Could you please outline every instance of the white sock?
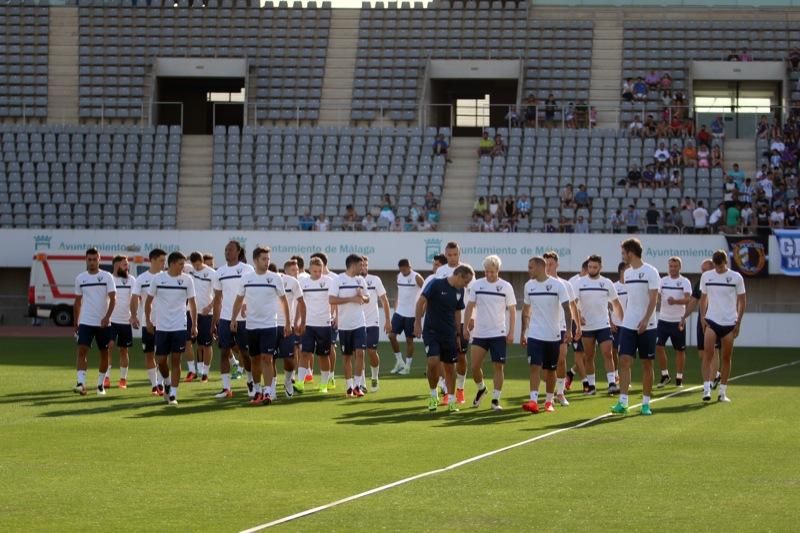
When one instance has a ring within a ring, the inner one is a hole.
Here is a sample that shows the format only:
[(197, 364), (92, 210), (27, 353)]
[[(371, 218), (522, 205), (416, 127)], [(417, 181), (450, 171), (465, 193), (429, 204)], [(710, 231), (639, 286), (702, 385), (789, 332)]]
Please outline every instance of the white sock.
[(98, 375), (98, 384), (97, 382), (98, 387), (102, 386), (105, 378), (105, 372), (99, 372)]
[(619, 401), (623, 406), (627, 407), (629, 402), (628, 394), (620, 394)]
[(455, 403), (455, 395), (453, 394), (448, 394), (448, 401), (451, 405)]
[(649, 405), (650, 401), (650, 396), (646, 395), (643, 395), (642, 400), (642, 404), (645, 405)]
[(394, 355), (395, 355), (397, 364), (403, 364), (403, 357), (401, 352), (395, 352)]
[(111, 371), (112, 367), (109, 363), (109, 365), (105, 373), (105, 376), (109, 378), (111, 377)]
[(371, 379), (376, 380), (379, 378), (379, 366), (371, 366)]
[(727, 387), (727, 385), (725, 384), (720, 384), (719, 389), (719, 394), (722, 395), (726, 395)]
[(716, 371), (716, 375), (715, 373), (716, 378), (721, 378), (721, 373), (720, 371)]
[(464, 388), (465, 383), (466, 379), (466, 375), (458, 374), (457, 375), (456, 384), (456, 388), (459, 389), (463, 390)]
[(327, 384), (329, 380), (328, 374), (329, 376), (329, 372), (325, 371), (321, 371), (320, 374), (321, 384), (326, 385), (328, 385)]
[(260, 382), (256, 382), (255, 384), (254, 382), (254, 391), (256, 394), (260, 394), (262, 391), (262, 386)]
[(548, 393), (550, 392), (546, 393), (546, 402), (548, 402), (552, 403), (554, 395), (554, 393)]
[(291, 371), (285, 371), (284, 374), (284, 383), (286, 390), (292, 391), (292, 376), (293, 372)]
[(195, 373), (196, 375), (197, 371), (196, 364), (196, 361), (193, 360), (189, 360), (187, 363), (189, 372)]
[(406, 367), (410, 368), (412, 363), (412, 358), (410, 357), (406, 357), (405, 359), (405, 363)]
[(447, 394), (448, 392), (446, 383), (443, 377), (440, 377), (439, 379), (438, 386), (442, 389), (443, 393), (443, 394)]
[(164, 377), (162, 376), (164, 388), (171, 387), (172, 383), (171, 381), (171, 377), (169, 376)]
[(590, 374), (586, 376), (588, 382), (590, 386), (596, 386), (596, 379), (595, 374)]
[(231, 366), (237, 367), (239, 366), (239, 362), (232, 353), (229, 357), (229, 362)]
[(494, 391), (493, 389), (492, 398), (495, 400), (499, 400), (501, 395), (502, 390), (495, 389)]
[(350, 379), (346, 379), (346, 388), (349, 389), (353, 389), (354, 385), (354, 381), (351, 377)]
[(711, 389), (712, 385), (712, 381), (704, 381), (703, 387), (704, 395), (709, 396), (710, 394)]
[(439, 398), (438, 397), (437, 389), (435, 388), (431, 389), (430, 388), (430, 393), (431, 397), (435, 398)]
[(86, 371), (84, 370), (77, 370), (77, 383), (81, 384), (85, 384), (86, 378)]
[(170, 390), (170, 397), (171, 397), (177, 400), (179, 387), (176, 385), (177, 386), (172, 386)]
[(222, 373), (221, 376), (223, 389), (229, 390), (231, 389), (230, 378), (230, 374), (228, 373)]
[(478, 383), (477, 382), (477, 387), (479, 391), (481, 391), (485, 389), (486, 387), (484, 382), (482, 381)]
[(608, 372), (607, 375), (607, 380), (609, 385), (613, 384), (611, 383), (616, 383), (615, 378), (615, 373), (613, 372)]
[(556, 381), (556, 393), (559, 395), (563, 395), (565, 387), (565, 378), (557, 378)]
[(304, 382), (305, 380), (305, 376), (309, 374), (307, 368), (303, 367), (299, 367), (298, 372), (298, 378), (300, 382)]
[(681, 380), (683, 379), (683, 373), (676, 373), (676, 379)]
[(270, 391), (276, 391), (277, 383), (277, 378), (275, 377), (273, 377), (271, 381)]
[(157, 374), (155, 367), (151, 369), (147, 369), (147, 375), (152, 387), (156, 387), (157, 385), (157, 378), (156, 374)]
[(663, 370), (661, 370), (661, 376), (669, 376), (669, 371), (665, 369)]
[(160, 374), (161, 373), (156, 371), (156, 377), (157, 385), (160, 385), (164, 386), (165, 382), (164, 377)]
[(263, 396), (272, 396), (272, 387), (268, 386), (265, 386), (263, 392)]
[(251, 371), (246, 371), (247, 379), (248, 382), (253, 382), (253, 375)]
[(128, 369), (128, 367), (120, 367), (120, 379), (127, 379)]
[(530, 400), (536, 402), (538, 401), (538, 391), (531, 391), (530, 394)]

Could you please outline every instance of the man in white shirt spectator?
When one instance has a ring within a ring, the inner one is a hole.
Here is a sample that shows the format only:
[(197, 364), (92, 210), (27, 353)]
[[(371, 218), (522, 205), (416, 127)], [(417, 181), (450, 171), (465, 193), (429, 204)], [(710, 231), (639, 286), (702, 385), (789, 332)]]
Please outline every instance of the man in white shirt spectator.
[(659, 148), (655, 151), (654, 156), (655, 161), (659, 163), (666, 163), (670, 158), (670, 153), (663, 142), (659, 144)]
[(708, 219), (708, 223), (711, 228), (712, 232), (716, 232), (719, 225), (723, 222), (724, 214), (726, 212), (725, 203), (720, 203), (717, 208), (713, 211)]
[(641, 137), (644, 132), (644, 127), (642, 122), (639, 116), (635, 115), (633, 119), (630, 123), (628, 127), (628, 131), (629, 135)]
[(782, 205), (778, 204), (775, 209), (770, 215), (770, 227), (774, 229), (779, 229), (784, 227), (785, 215)]
[(692, 215), (694, 222), (695, 233), (706, 233), (707, 231), (708, 219), (709, 215), (707, 211), (704, 206), (703, 201), (698, 201), (697, 206), (693, 212)]
[(772, 142), (770, 146), (770, 152), (778, 150), (777, 151), (781, 154), (785, 149), (785, 145), (781, 138), (779, 137), (775, 137)]

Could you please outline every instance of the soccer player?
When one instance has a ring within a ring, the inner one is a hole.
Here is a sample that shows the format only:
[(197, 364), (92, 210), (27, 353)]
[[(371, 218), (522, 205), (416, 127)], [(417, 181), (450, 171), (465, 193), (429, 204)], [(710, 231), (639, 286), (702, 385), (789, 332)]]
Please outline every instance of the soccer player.
[(331, 320), (332, 312), (328, 294), (331, 284), (330, 279), (323, 275), (324, 265), (320, 257), (312, 257), (309, 264), (309, 276), (299, 280), (305, 304), (306, 314), (305, 328), (301, 335), (301, 358), (305, 361), (311, 358), (315, 353), (319, 359), (321, 374), (319, 389), (321, 393), (326, 394), (333, 370), (330, 366), (331, 332)]
[(566, 285), (547, 275), (544, 257), (535, 256), (529, 260), (528, 269), (530, 278), (525, 284), (522, 316), (520, 344), (527, 347), (530, 370), (530, 400), (522, 405), (523, 410), (533, 413), (539, 413), (538, 397), (541, 373), (544, 369), (546, 391), (545, 412), (555, 412), (553, 403), (556, 383), (556, 373), (562, 344), (571, 342), (571, 334), (569, 330), (563, 331), (560, 326), (562, 311), (568, 324), (572, 320), (570, 300)]
[(207, 253), (203, 253), (202, 259), (204, 264), (208, 267), (214, 269), (215, 267), (214, 260), (214, 256), (210, 253), (205, 252)]
[[(326, 386), (330, 389), (335, 389), (335, 374), (336, 358), (337, 354), (336, 349), (336, 343), (338, 340), (338, 306), (332, 305), (331, 310), (332, 314), (331, 319), (331, 341), (329, 353), (329, 382)], [(328, 278), (329, 282), (333, 283), (338, 281), (338, 275), (332, 272), (328, 268), (328, 256), (323, 252), (315, 252), (310, 258), (319, 258), (322, 262), (323, 266), (322, 275)]]
[[(459, 412), (453, 392), (455, 388), (455, 364), (458, 357), (457, 353), (462, 321), (462, 311), (465, 307), (465, 289), (475, 276), (470, 265), (458, 265), (449, 277), (434, 279), (424, 288), (416, 304), (414, 333), (415, 337), (422, 337), (427, 357), (427, 377), (430, 389), (430, 395), (428, 406), (428, 411), (435, 411), (439, 404), (437, 386), (440, 369), (440, 363), (444, 365), (444, 370), (448, 393), (449, 412)], [(425, 315), (424, 328), (421, 321)]]
[(304, 258), (300, 255), (294, 255), (290, 257), (290, 261), (294, 261), (296, 263), (298, 272), (295, 277), (299, 280), (309, 277), (310, 275), (305, 269), (305, 263)]
[[(395, 367), (389, 372), (392, 374), (408, 375), (410, 371), (414, 352), (414, 338), (413, 327), (415, 306), (424, 282), (422, 276), (413, 270), (408, 259), (403, 258), (398, 262), (397, 289), (397, 297), (395, 311), (391, 319), (391, 330), (388, 335), (396, 361)], [(406, 344), (406, 354), (404, 359), (400, 346), (397, 339), (400, 333), (404, 333)]]
[(127, 378), (129, 362), (129, 349), (133, 343), (130, 308), (131, 293), (136, 280), (134, 276), (129, 274), (129, 264), (126, 256), (118, 255), (112, 259), (112, 274), (116, 289), (115, 306), (110, 318), (110, 334), (109, 363), (104, 382), (104, 388), (110, 388), (111, 359), (110, 355), (112, 347), (116, 346), (119, 352), (120, 370), (118, 385), (119, 389), (127, 389)]
[[(698, 358), (701, 360), (701, 366), (704, 355), (704, 328), (700, 319), (699, 312), (699, 304), (702, 297), (702, 292), (700, 288), (700, 283), (699, 279), (693, 288), (692, 298), (687, 305), (684, 316), (684, 320), (690, 316), (694, 310), (698, 310), (698, 316), (696, 328)], [(715, 348), (714, 355), (712, 362), (712, 367), (715, 371), (715, 377), (712, 384), (712, 389), (717, 389), (721, 379), (720, 366), (720, 343), (718, 338)], [(701, 264), (701, 274), (715, 268), (712, 259), (704, 259)]]
[[(268, 405), (272, 403), (274, 381), (273, 360), (279, 341), (279, 328), (282, 328), (284, 337), (289, 337), (291, 331), (290, 314), (283, 281), (279, 274), (268, 271), (270, 263), (270, 248), (258, 245), (253, 251), (254, 271), (243, 273), (232, 308), (230, 327), (232, 333), (236, 334), (240, 323), (238, 318), (244, 304), (247, 310), (245, 325), (248, 340), (253, 380), (253, 395), (250, 401), (251, 405)], [(261, 380), (263, 367), (265, 389), (262, 394)], [(282, 319), (282, 325), (277, 324), (279, 315)]]
[(609, 314), (609, 306), (621, 317), (625, 315), (613, 283), (607, 278), (600, 275), (602, 268), (602, 258), (597, 255), (590, 255), (587, 261), (587, 275), (576, 280), (574, 286), (577, 290), (579, 306), (581, 310), (582, 328), (582, 342), (584, 349), (584, 366), (589, 387), (589, 394), (594, 394), (596, 389), (595, 372), (595, 348), (597, 344), (603, 356), (607, 379), (607, 394), (612, 395), (617, 394), (619, 390), (616, 380), (616, 371), (611, 351), (613, 339), (610, 327)]
[(483, 261), (484, 277), (471, 283), (467, 296), (467, 303), (464, 315), (465, 337), (473, 337), (471, 350), (473, 379), (478, 388), (472, 407), (478, 407), (487, 390), (483, 378), (482, 364), (486, 353), (490, 352), (493, 369), (493, 388), (491, 406), (492, 410), (502, 410), (500, 398), (504, 381), (504, 366), (506, 359), (506, 345), (513, 342), (516, 317), (516, 300), (512, 285), (498, 276), (502, 263), (501, 259), (495, 255), (489, 255)]
[(189, 258), (193, 268), (191, 274), (195, 287), (197, 314), (197, 345), (198, 357), (197, 370), (202, 383), (207, 383), (213, 354), (212, 339), (213, 306), (214, 292), (213, 286), (216, 278), (216, 271), (205, 263), (203, 255), (198, 252), (192, 252)]
[[(369, 273), (369, 256), (362, 256), (361, 275), (365, 280), (370, 300), (364, 307), (364, 312), (366, 324), (366, 351), (370, 362), (371, 378), (370, 392), (377, 392), (379, 388), (379, 382), (380, 360), (377, 349), (380, 333), (379, 308), (383, 308), (384, 316), (384, 331), (390, 333), (392, 329), (389, 304), (384, 285), (379, 277)], [(364, 371), (362, 370), (360, 381), (361, 392), (366, 392)]]
[[(226, 246), (224, 251), (226, 264), (217, 269), (216, 277), (212, 283), (214, 290), (212, 332), (216, 331), (219, 346), (221, 350), (220, 370), (222, 379), (222, 389), (215, 397), (221, 399), (232, 397), (231, 381), (231, 353), (234, 345), (238, 346), (246, 369), (249, 365), (248, 360), (248, 343), (245, 320), (240, 321), (235, 330), (231, 330), (231, 324), (233, 307), (241, 282), (242, 276), (255, 271), (253, 267), (243, 262), (244, 249), (238, 241), (232, 240)], [(248, 395), (252, 398), (254, 394), (254, 387), (252, 372), (248, 369)]]
[[(595, 384), (590, 384), (588, 374), (586, 367), (586, 356), (582, 340), (582, 336), (577, 335), (577, 323), (572, 323), (572, 346), (574, 354), (575, 366), (570, 369), (567, 374), (566, 389), (569, 390), (574, 377), (576, 368), (581, 370), (583, 377), (582, 384), (584, 393), (590, 395), (595, 395)], [(588, 260), (583, 261), (580, 272), (572, 276), (568, 281), (572, 289), (572, 296), (574, 297), (577, 309), (581, 314), (581, 325), (583, 325), (583, 320), (578, 291), (577, 288), (579, 280), (587, 275)]]
[(686, 340), (685, 321), (684, 317), (687, 305), (691, 299), (692, 288), (689, 280), (680, 274), (682, 262), (679, 257), (674, 256), (668, 259), (668, 275), (661, 278), (659, 295), (660, 299), (660, 308), (657, 331), (656, 354), (661, 373), (661, 377), (657, 387), (662, 388), (671, 381), (668, 369), (666, 349), (666, 341), (670, 341), (675, 351), (676, 365), (676, 387), (682, 387), (684, 368), (685, 370)]
[(110, 320), (115, 307), (116, 289), (113, 277), (107, 272), (99, 269), (100, 257), (98, 249), (90, 248), (85, 253), (86, 270), (77, 276), (75, 282), (74, 325), (77, 342), (77, 354), (76, 359), (77, 381), (74, 391), (83, 396), (87, 394), (85, 383), (88, 364), (88, 352), (94, 340), (100, 353), (99, 373), (97, 384), (97, 395), (106, 396), (104, 381), (109, 362)]
[(744, 281), (741, 274), (728, 268), (728, 256), (725, 250), (717, 250), (712, 257), (714, 268), (702, 274), (700, 284), (702, 295), (700, 306), (700, 314), (704, 329), (704, 355), (702, 365), (704, 381), (703, 402), (711, 401), (711, 390), (714, 371), (713, 362), (715, 345), (718, 340), (721, 345), (721, 379), (718, 400), (727, 403), (731, 401), (727, 395), (727, 386), (730, 375), (734, 341), (740, 332), (742, 318), (746, 307), (746, 298)]
[[(167, 255), (164, 250), (156, 248), (149, 252), (149, 269), (138, 276), (130, 300), (131, 324), (134, 329), (140, 329), (140, 323), (138, 315), (139, 303), (143, 303), (147, 296), (153, 279), (164, 270)], [(155, 340), (154, 333), (145, 327), (142, 331), (141, 339), (145, 360), (145, 365), (148, 377), (151, 384), (151, 394), (155, 396), (163, 396), (164, 392), (163, 382), (160, 375), (156, 370), (155, 347)], [(157, 305), (151, 311), (151, 320), (155, 320), (158, 313)]]
[[(284, 360), (285, 393), (290, 399), (294, 392), (305, 392), (305, 379), (308, 374), (309, 363), (302, 367), (299, 346), (301, 336), (305, 327), (306, 312), (302, 289), (297, 278), (298, 268), (296, 260), (290, 259), (284, 263), (284, 273), (280, 275), (283, 282), (289, 308), (289, 315), (288, 319), (291, 326), (290, 335), (283, 337), (279, 328), (279, 339), (277, 357)], [(295, 368), (298, 368), (298, 379), (295, 383), (293, 378)]]
[(364, 278), (360, 276), (362, 260), (361, 255), (351, 254), (346, 257), (346, 272), (339, 274), (329, 288), (329, 299), (331, 306), (338, 306), (338, 318), (337, 327), (342, 350), (347, 397), (363, 397), (364, 393), (353, 378), (359, 376), (359, 382), (364, 363), (364, 352), (366, 345), (366, 323), (364, 313), (364, 304), (369, 303), (370, 298)]
[[(144, 306), (145, 323), (148, 331), (155, 338), (155, 352), (159, 371), (164, 381), (164, 397), (169, 405), (177, 405), (177, 400), (181, 374), (181, 357), (186, 347), (187, 329), (186, 307), (188, 302), (190, 319), (193, 325), (189, 335), (197, 337), (197, 326), (194, 284), (191, 277), (184, 272), (185, 256), (179, 252), (171, 252), (167, 259), (168, 269), (159, 273), (151, 280)], [(158, 310), (157, 314), (154, 318), (152, 312), (154, 301)], [(170, 356), (171, 372), (167, 360)]]
[[(619, 315), (613, 311), (611, 318), (611, 328), (613, 336), (612, 356), (614, 360), (614, 367), (616, 370), (616, 382), (619, 383), (619, 335), (623, 320), (623, 315)], [(627, 302), (627, 289), (624, 284), (624, 272), (628, 267), (627, 263), (621, 262), (618, 265), (618, 280), (613, 284), (617, 293), (618, 299), (623, 310), (625, 309)]]
[[(542, 255), (546, 265), (547, 275), (555, 279), (564, 285), (570, 300), (570, 315), (575, 326), (570, 325), (570, 330), (574, 330), (576, 335), (581, 335), (580, 326), (580, 317), (577, 305), (577, 300), (571, 284), (558, 276), (559, 257), (556, 251), (548, 251)], [(559, 351), (559, 358), (556, 373), (556, 401), (562, 406), (568, 406), (569, 403), (565, 395), (565, 389), (567, 389), (567, 382), (571, 383), (574, 374), (573, 370), (567, 371), (567, 355), (569, 342), (563, 341)], [(559, 311), (562, 336), (566, 340), (567, 323), (563, 314)], [(581, 375), (585, 375), (582, 360), (576, 359), (576, 366)]]
[(653, 376), (653, 362), (655, 358), (656, 326), (655, 312), (660, 284), (660, 277), (656, 268), (642, 260), (642, 244), (637, 238), (630, 238), (621, 243), (622, 260), (630, 266), (624, 273), (624, 282), (627, 288), (628, 296), (620, 334), (620, 399), (611, 409), (614, 414), (624, 414), (628, 412), (628, 396), (631, 378), (631, 368), (637, 354), (642, 362), (642, 380), (643, 396), (641, 414), (649, 416), (652, 412), (649, 405), (652, 392)]
[[(465, 404), (465, 399), (464, 388), (466, 380), (467, 365), (466, 354), (468, 347), (468, 343), (462, 334), (463, 332), (463, 325), (458, 323), (457, 330), (458, 342), (456, 346), (458, 354), (457, 361), (455, 366), (456, 374), (456, 392), (455, 396), (456, 400), (459, 404)], [(443, 279), (451, 276), (455, 269), (462, 264), (460, 260), (460, 248), (457, 242), (451, 241), (446, 244), (444, 254), (447, 262), (436, 270), (435, 277), (439, 279)], [(449, 402), (449, 396), (442, 402), (446, 404)]]

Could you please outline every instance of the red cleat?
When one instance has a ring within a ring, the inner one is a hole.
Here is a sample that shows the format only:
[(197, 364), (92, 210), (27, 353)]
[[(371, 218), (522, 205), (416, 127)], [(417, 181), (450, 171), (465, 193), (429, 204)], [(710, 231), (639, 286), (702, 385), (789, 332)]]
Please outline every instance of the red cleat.
[(249, 402), (250, 405), (254, 405), (254, 406), (258, 405), (262, 405), (262, 403), (264, 399), (261, 393), (256, 393), (253, 397)]
[(573, 373), (570, 371), (568, 371), (565, 380), (565, 390), (570, 391), (573, 380)]
[(535, 414), (539, 412), (538, 402), (531, 400), (522, 404), (522, 409), (525, 411)]
[(353, 390), (353, 394), (354, 396), (359, 398), (364, 396), (364, 394), (360, 387), (355, 387)]
[(159, 394), (158, 387), (152, 387), (151, 391), (151, 395), (154, 396), (159, 396), (162, 394)]
[(304, 383), (309, 383), (313, 381), (313, 375), (309, 373), (308, 375), (307, 373), (304, 379)]
[(190, 383), (192, 382), (197, 378), (197, 374), (194, 373), (194, 372), (190, 372), (186, 375), (185, 380), (186, 383)]
[(104, 379), (103, 383), (103, 387), (107, 389), (111, 387), (111, 384), (110, 379), (107, 375)]
[(267, 394), (263, 396), (261, 404), (262, 405), (268, 406), (272, 404), (272, 399), (269, 394)]
[(231, 389), (222, 389), (221, 392), (217, 393), (214, 398), (221, 399), (232, 398), (233, 394)]
[(548, 401), (548, 402), (545, 403), (544, 408), (545, 412), (549, 412), (550, 413), (555, 412), (555, 409), (553, 403)]
[(440, 403), (441, 406), (447, 406), (449, 403), (449, 395), (447, 394), (443, 394), (442, 399)]
[(124, 378), (120, 378), (118, 383), (118, 387), (121, 389), (127, 389), (127, 380)]
[(208, 375), (204, 374), (205, 375), (202, 375), (200, 380), (202, 384), (203, 383), (208, 383), (209, 380)]
[(164, 386), (160, 384), (156, 386), (157, 394), (159, 396), (164, 396)]
[(457, 389), (456, 392), (456, 400), (457, 404), (464, 404), (465, 402), (465, 397), (464, 390), (462, 389)]

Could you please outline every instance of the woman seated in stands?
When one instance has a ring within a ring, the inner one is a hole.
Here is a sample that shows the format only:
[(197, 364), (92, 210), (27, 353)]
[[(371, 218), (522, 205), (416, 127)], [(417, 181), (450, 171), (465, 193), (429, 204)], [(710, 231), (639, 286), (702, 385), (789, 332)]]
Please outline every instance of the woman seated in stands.
[(648, 164), (642, 173), (642, 185), (646, 188), (654, 188), (655, 180), (655, 172), (652, 164)]
[(677, 143), (673, 143), (670, 150), (669, 165), (671, 167), (678, 167), (682, 166), (682, 151)]
[(683, 120), (682, 129), (682, 136), (685, 138), (694, 138), (695, 127), (694, 120), (690, 117), (688, 117)]
[(714, 145), (711, 156), (711, 164), (712, 168), (724, 168), (724, 162), (721, 150), (719, 145)]
[(502, 137), (500, 134), (497, 134), (494, 139), (494, 145), (491, 152), (491, 157), (493, 158), (499, 156), (505, 156), (507, 149)]
[(480, 196), (475, 202), (473, 208), (473, 212), (478, 214), (482, 216), (486, 212), (488, 211), (488, 204), (484, 196)]
[(659, 163), (656, 170), (654, 178), (653, 189), (664, 187), (667, 182), (669, 178), (669, 171), (664, 163)]
[(492, 195), (490, 199), (489, 206), (489, 213), (493, 218), (498, 212), (500, 207), (500, 203), (498, 198), (496, 195)]
[(672, 85), (672, 79), (670, 75), (670, 74), (665, 72), (662, 76), (660, 80), (660, 86), (662, 90), (667, 90), (671, 89)]
[(683, 129), (682, 128), (682, 121), (679, 115), (671, 108), (670, 132), (670, 136), (675, 137), (681, 137)]
[(682, 187), (682, 179), (681, 174), (679, 169), (676, 168), (672, 170), (670, 177), (669, 184), (670, 188), (671, 187), (679, 189)]
[(575, 207), (574, 200), (574, 193), (572, 184), (568, 184), (560, 191), (561, 207), (564, 208), (568, 208)]
[(516, 219), (517, 215), (516, 203), (513, 197), (509, 195), (505, 200), (503, 207), (503, 217), (508, 218)]
[(531, 201), (529, 197), (523, 196), (521, 195), (517, 201), (517, 211), (521, 219), (522, 218), (526, 218), (530, 212), (531, 208)]
[(671, 90), (669, 89), (665, 89), (661, 91), (660, 96), (661, 101), (664, 106), (669, 107), (671, 106), (673, 100)]
[(666, 138), (670, 136), (670, 119), (669, 121), (670, 113), (669, 108), (665, 107), (662, 112), (662, 120), (658, 123), (656, 131), (656, 136), (659, 138)]
[(698, 168), (710, 168), (710, 151), (706, 144), (701, 144), (697, 152), (697, 164)]
[(770, 125), (766, 115), (762, 115), (759, 120), (756, 133), (757, 134), (757, 138), (762, 139), (767, 139), (770, 131)]
[(693, 168), (697, 167), (697, 151), (692, 141), (687, 141), (684, 147), (683, 152), (683, 164), (685, 167), (689, 167)]
[(642, 173), (639, 169), (635, 164), (630, 170), (627, 175), (627, 179), (625, 181), (625, 186), (626, 192), (629, 187), (638, 187), (640, 190), (642, 187)]
[(649, 114), (646, 119), (644, 123), (644, 137), (649, 138), (655, 138), (657, 135), (658, 125), (655, 120), (652, 114)]
[(623, 100), (629, 102), (633, 100), (633, 83), (631, 78), (627, 78), (623, 83), (621, 96)]

